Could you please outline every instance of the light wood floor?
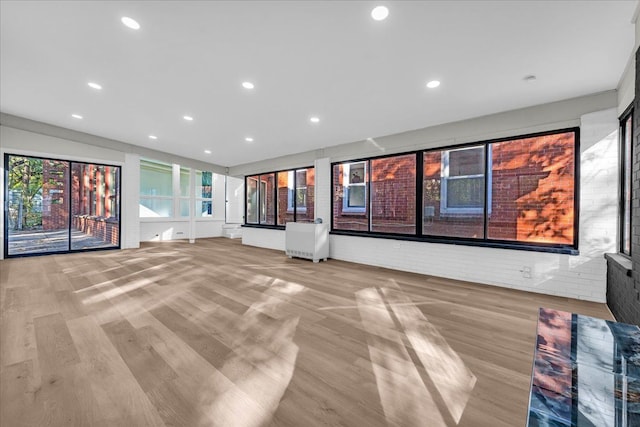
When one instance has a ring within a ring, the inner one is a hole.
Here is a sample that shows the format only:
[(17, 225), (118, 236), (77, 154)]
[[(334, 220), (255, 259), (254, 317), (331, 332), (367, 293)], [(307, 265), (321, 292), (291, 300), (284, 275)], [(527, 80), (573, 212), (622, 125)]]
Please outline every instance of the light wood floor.
[(332, 426), (469, 426), (513, 427), (525, 424), (538, 307), (543, 306), (610, 319), (606, 305), (578, 301), (401, 272), (331, 260), (321, 263), (286, 258), (282, 252), (242, 246), (239, 242), (221, 238), (199, 240), (196, 244), (178, 243), (144, 244), (141, 249), (15, 259), (0, 261), (1, 330), (0, 349), (0, 425), (7, 426)]

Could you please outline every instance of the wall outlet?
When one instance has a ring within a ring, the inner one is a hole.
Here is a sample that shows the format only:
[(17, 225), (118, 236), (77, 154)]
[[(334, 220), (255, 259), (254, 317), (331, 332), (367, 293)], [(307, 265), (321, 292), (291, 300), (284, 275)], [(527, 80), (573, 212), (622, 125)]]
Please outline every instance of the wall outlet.
[(520, 270), (518, 270), (522, 273), (522, 277), (525, 278), (532, 278), (532, 268), (527, 266), (522, 266), (524, 267)]

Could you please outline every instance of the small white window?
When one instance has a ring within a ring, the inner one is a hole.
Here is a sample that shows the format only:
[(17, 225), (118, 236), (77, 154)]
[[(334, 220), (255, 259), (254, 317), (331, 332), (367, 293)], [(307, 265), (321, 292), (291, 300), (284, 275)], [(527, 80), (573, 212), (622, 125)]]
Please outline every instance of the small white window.
[[(485, 161), (484, 146), (477, 146), (443, 151), (441, 169), (441, 214), (448, 215), (473, 215), (484, 214)], [(489, 185), (487, 199), (488, 207), (491, 202), (491, 188)], [(489, 174), (489, 183), (491, 182)]]
[(366, 185), (366, 162), (347, 163), (343, 167), (343, 187), (344, 191), (343, 204), (343, 212), (361, 213), (366, 211), (367, 196)]

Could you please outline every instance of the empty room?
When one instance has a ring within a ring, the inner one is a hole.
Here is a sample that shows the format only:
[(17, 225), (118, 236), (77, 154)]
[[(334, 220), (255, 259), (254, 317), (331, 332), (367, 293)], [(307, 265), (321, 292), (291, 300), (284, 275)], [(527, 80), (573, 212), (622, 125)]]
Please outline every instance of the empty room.
[(179, 427), (339, 426), (514, 427), (640, 427), (640, 130), (635, 112), (640, 110), (640, 4), (637, 0), (505, 1), (0, 1), (0, 402), (0, 426)]

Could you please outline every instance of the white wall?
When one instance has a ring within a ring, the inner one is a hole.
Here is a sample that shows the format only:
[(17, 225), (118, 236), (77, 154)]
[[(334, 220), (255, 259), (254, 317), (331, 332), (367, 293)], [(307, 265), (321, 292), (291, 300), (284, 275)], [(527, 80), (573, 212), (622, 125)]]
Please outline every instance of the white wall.
[[(316, 161), (316, 197), (330, 202), (331, 186), (330, 162), (397, 151), (399, 147), (414, 149), (508, 136), (575, 126), (581, 126), (580, 157), (580, 191), (579, 256), (526, 251), (335, 235), (330, 236), (330, 258), (443, 277), (549, 294), (602, 302), (606, 301), (606, 265), (602, 254), (616, 250), (617, 244), (617, 190), (618, 172), (617, 137), (618, 129), (617, 110), (617, 93), (609, 93), (475, 119), (443, 127), (429, 128), (404, 134), (375, 139), (378, 147), (367, 146), (360, 143), (324, 150), (336, 154), (330, 160), (324, 157)], [(270, 248), (284, 251), (284, 231), (244, 228), (243, 233), (243, 244)], [(264, 170), (272, 170), (273, 160), (268, 160)], [(275, 163), (286, 164), (286, 158)]]

